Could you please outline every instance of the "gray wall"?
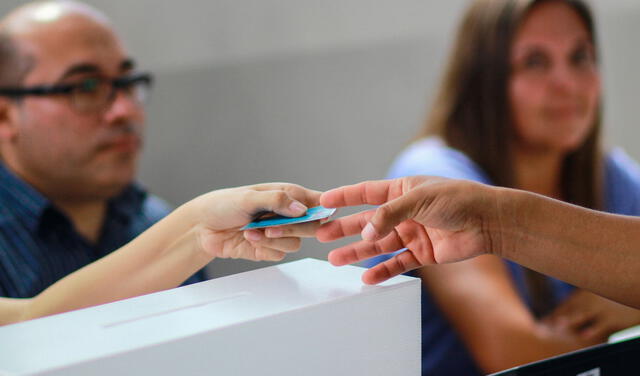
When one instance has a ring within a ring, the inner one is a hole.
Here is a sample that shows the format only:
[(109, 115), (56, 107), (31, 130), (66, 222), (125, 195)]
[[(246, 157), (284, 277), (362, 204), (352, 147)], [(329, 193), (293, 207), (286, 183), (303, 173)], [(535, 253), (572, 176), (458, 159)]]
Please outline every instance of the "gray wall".
[[(451, 42), (453, 30), (467, 1), (374, 0), (213, 0), (207, 1), (91, 0), (111, 16), (139, 63), (157, 73), (157, 85), (150, 111), (147, 142), (140, 177), (151, 190), (175, 204), (212, 189), (268, 181), (290, 181), (321, 190), (356, 181), (383, 177), (394, 155), (406, 144), (423, 120)], [(636, 159), (640, 159), (635, 111), (640, 101), (635, 94), (640, 80), (635, 68), (640, 64), (637, 36), (640, 29), (640, 3), (634, 0), (594, 1), (598, 19), (606, 87), (605, 122), (609, 143), (623, 145)], [(215, 260), (208, 271), (217, 276), (267, 265), (238, 261)], [(324, 258), (331, 247), (307, 239), (301, 252), (287, 260), (302, 257)], [(3, 0), (0, 9), (2, 14), (21, 2), (13, 0)]]

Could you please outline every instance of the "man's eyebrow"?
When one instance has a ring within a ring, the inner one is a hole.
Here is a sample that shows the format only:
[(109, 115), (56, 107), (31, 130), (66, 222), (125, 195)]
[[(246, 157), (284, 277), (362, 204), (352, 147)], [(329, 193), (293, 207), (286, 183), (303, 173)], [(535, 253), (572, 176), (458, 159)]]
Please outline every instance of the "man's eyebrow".
[(93, 64), (87, 63), (81, 63), (72, 66), (66, 70), (64, 74), (61, 76), (60, 81), (68, 77), (76, 74), (91, 73), (96, 73), (100, 71), (99, 67)]
[[(61, 77), (60, 80), (64, 79), (77, 74), (91, 74), (100, 73), (101, 69), (97, 65), (89, 63), (79, 63), (68, 68)], [(134, 69), (136, 64), (134, 60), (130, 58), (127, 58), (120, 63), (119, 71), (124, 72), (129, 71)]]
[(123, 60), (121, 64), (120, 65), (120, 71), (123, 72), (129, 71), (134, 69), (136, 65), (135, 61), (131, 58), (126, 58), (128, 59)]

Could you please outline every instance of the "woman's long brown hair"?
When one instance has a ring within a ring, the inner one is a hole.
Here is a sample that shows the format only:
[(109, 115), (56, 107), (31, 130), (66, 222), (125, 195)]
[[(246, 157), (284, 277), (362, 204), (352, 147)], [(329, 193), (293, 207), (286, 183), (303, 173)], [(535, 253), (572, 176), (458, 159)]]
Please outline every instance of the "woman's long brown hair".
[[(532, 7), (544, 1), (557, 1), (570, 5), (582, 19), (591, 37), (592, 45), (596, 46), (593, 20), (589, 7), (581, 0), (478, 0), (471, 5), (463, 20), (441, 85), (425, 126), (419, 133), (419, 138), (436, 135), (441, 137), (448, 145), (463, 152), (482, 168), (497, 186), (514, 187), (514, 174), (509, 143), (514, 137), (514, 128), (508, 96), (508, 83), (511, 70), (509, 55), (514, 36), (521, 21)], [(565, 158), (562, 174), (562, 184), (561, 191), (563, 200), (592, 209), (602, 209), (602, 182), (600, 140), (601, 116), (599, 110), (591, 130), (584, 143)]]
[[(515, 187), (512, 152), (510, 143), (514, 138), (514, 125), (508, 97), (508, 85), (511, 70), (510, 55), (514, 37), (521, 22), (531, 9), (542, 2), (551, 1), (561, 2), (571, 6), (581, 18), (590, 35), (592, 44), (596, 47), (596, 38), (592, 14), (587, 4), (580, 0), (477, 0), (470, 7), (464, 17), (438, 93), (426, 123), (417, 137), (439, 136), (450, 146), (463, 152), (482, 168), (496, 186)], [(594, 209), (602, 209), (602, 158), (600, 144), (601, 112), (599, 108), (590, 132), (582, 145), (567, 155), (562, 166), (560, 191), (564, 201)], [(534, 301), (539, 300), (542, 305), (549, 303), (547, 298), (535, 299), (536, 290), (540, 289), (542, 278), (528, 276), (529, 288)], [(540, 316), (548, 307), (533, 308)]]

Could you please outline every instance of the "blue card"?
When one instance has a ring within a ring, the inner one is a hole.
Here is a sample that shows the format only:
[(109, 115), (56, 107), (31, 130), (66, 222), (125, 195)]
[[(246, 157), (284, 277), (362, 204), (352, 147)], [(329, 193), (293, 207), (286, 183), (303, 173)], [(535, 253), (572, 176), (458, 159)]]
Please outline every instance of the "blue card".
[(241, 230), (264, 228), (269, 227), (287, 225), (299, 223), (308, 222), (324, 219), (332, 215), (337, 210), (334, 208), (326, 208), (318, 205), (317, 207), (309, 208), (304, 216), (296, 217), (288, 217), (277, 215), (262, 219), (258, 219), (244, 226)]

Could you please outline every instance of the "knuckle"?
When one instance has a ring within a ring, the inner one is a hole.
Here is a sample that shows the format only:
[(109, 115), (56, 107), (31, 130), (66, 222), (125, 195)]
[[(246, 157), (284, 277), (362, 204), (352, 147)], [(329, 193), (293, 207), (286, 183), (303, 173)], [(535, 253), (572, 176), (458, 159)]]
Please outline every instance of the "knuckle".
[(274, 195), (274, 203), (275, 201), (278, 205), (283, 206), (288, 203), (289, 199), (289, 197), (287, 193), (283, 191), (276, 191)]
[(384, 205), (379, 207), (377, 212), (379, 220), (385, 221), (389, 220), (392, 216), (392, 208), (388, 205)]

